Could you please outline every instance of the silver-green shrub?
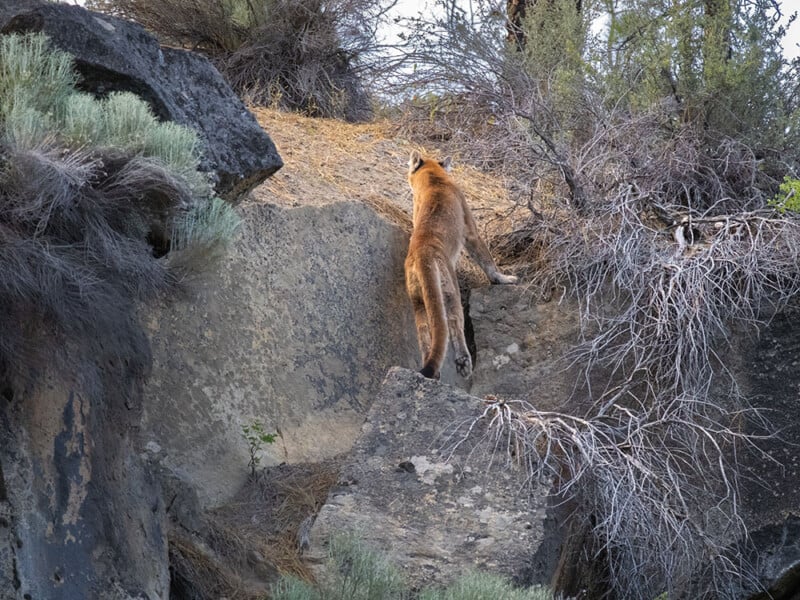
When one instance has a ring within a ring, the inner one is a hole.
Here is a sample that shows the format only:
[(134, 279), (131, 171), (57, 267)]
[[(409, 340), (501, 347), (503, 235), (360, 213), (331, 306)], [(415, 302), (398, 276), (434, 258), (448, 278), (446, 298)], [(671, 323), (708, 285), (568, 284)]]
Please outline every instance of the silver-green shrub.
[(196, 133), (186, 127), (157, 121), (146, 103), (130, 93), (114, 94), (102, 100), (77, 91), (71, 56), (51, 46), (43, 34), (0, 36), (0, 302), (4, 307), (0, 319), (0, 371), (27, 371), (59, 354), (63, 366), (74, 370), (100, 350), (127, 356), (148, 356), (145, 339), (133, 316), (136, 303), (171, 288), (184, 279), (188, 271), (209, 264), (234, 237), (239, 221), (235, 210), (216, 197), (206, 175), (199, 172), (199, 145)]

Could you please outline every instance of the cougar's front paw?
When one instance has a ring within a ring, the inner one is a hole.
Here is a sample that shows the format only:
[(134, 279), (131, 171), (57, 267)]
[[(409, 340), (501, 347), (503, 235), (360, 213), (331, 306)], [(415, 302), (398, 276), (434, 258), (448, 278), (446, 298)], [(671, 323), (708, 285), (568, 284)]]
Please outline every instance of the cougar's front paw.
[(455, 361), (457, 372), (464, 378), (469, 378), (472, 373), (472, 361), (470, 356), (471, 355), (467, 354), (456, 357)]
[(498, 272), (497, 272), (492, 279), (493, 283), (502, 284), (516, 284), (518, 281), (518, 277), (513, 275), (508, 275)]

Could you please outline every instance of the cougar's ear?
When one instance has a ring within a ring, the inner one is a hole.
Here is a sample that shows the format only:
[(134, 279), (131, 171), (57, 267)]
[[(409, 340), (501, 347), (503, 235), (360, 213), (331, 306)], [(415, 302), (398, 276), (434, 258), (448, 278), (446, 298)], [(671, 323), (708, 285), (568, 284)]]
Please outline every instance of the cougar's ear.
[(452, 168), (452, 157), (448, 156), (441, 161), (439, 161), (439, 163), (446, 172), (450, 172)]
[(413, 150), (410, 155), (409, 162), (409, 173), (413, 173), (421, 167), (424, 162), (424, 160), (422, 156), (417, 150)]

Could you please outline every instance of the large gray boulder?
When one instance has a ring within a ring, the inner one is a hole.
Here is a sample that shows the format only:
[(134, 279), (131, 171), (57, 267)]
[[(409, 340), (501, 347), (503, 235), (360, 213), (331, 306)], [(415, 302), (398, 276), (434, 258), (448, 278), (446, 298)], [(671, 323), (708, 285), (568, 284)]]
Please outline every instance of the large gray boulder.
[(91, 12), (81, 7), (38, 0), (4, 0), (0, 4), (0, 33), (45, 32), (59, 48), (75, 56), (75, 66), (81, 77), (79, 88), (101, 97), (115, 91), (131, 91), (149, 103), (158, 118), (188, 126), (199, 133), (203, 147), (201, 170), (210, 172), (217, 193), (230, 202), (237, 202), (254, 187), (281, 167), (283, 163), (272, 141), (217, 71), (206, 58), (187, 51), (160, 46), (155, 38), (137, 24), (103, 14)]
[(325, 577), (324, 568), (328, 541), (332, 535), (354, 531), (366, 545), (384, 554), (390, 563), (400, 568), (410, 585), (415, 588), (448, 583), (469, 570), (489, 571), (521, 581), (528, 579), (530, 559), (542, 540), (544, 509), (541, 494), (527, 495), (523, 475), (487, 434), (487, 419), (479, 420), (485, 405), (481, 400), (451, 386), (432, 381), (404, 368), (390, 369), (340, 477), (341, 485), (330, 494), (311, 529), (309, 560), (317, 566), (319, 577)]
[(403, 263), (407, 245), (407, 233), (362, 203), (348, 202), (290, 208), (250, 201), (240, 205), (244, 223), (241, 237), (220, 268), (189, 302), (166, 305), (142, 315), (152, 340), (155, 367), (146, 388), (142, 443), (155, 457), (199, 491), (203, 505), (216, 505), (232, 497), (247, 476), (248, 445), (242, 436), (242, 426), (260, 420), (270, 432), (280, 432), (277, 442), (263, 448), (262, 465), (322, 460), (347, 451), (355, 439), (384, 374), (391, 365), (416, 366), (418, 352), (411, 308), (404, 289)]

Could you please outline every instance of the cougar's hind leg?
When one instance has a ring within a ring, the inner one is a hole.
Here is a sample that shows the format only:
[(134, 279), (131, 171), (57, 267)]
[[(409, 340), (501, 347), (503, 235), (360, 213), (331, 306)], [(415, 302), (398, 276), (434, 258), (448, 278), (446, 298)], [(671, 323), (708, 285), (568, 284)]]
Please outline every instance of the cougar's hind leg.
[(411, 271), (406, 274), (407, 291), (413, 307), (419, 347), (423, 363), (430, 352), (431, 342), (430, 328), (429, 325), (421, 287), (417, 278)]
[(443, 290), (449, 333), (457, 371), (463, 378), (470, 378), (472, 371), (472, 359), (466, 342), (464, 330), (464, 314), (455, 269), (451, 268), (443, 279)]

